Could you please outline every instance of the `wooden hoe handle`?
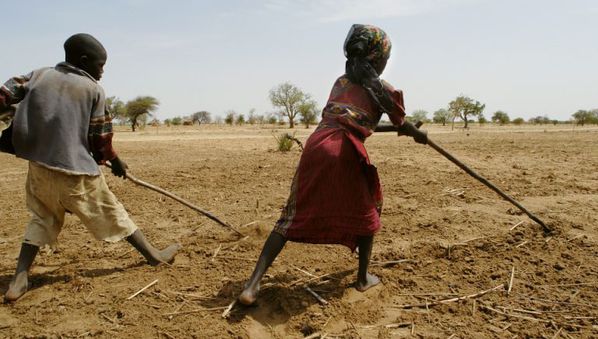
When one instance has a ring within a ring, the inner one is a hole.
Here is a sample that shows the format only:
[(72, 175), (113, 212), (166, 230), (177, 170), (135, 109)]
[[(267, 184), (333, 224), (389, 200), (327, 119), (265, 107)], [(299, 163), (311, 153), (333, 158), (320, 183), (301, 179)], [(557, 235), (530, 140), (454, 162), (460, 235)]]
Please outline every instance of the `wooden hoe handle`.
[[(139, 179), (127, 172), (125, 177), (135, 184), (149, 189), (164, 195), (194, 210), (200, 213), (210, 219), (225, 227), (230, 229), (240, 236), (245, 236), (237, 230), (230, 224), (221, 220), (215, 216), (211, 213), (199, 207), (176, 195), (159, 187), (146, 182)], [(107, 167), (111, 168), (110, 164), (106, 164)]]

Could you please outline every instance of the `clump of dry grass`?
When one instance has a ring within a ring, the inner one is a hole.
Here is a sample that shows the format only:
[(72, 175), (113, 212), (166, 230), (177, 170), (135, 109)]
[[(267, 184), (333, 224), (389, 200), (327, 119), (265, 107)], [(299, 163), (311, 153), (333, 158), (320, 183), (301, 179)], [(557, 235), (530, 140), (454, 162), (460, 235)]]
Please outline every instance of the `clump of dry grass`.
[(278, 136), (274, 135), (273, 135), (277, 143), (277, 150), (281, 152), (286, 152), (290, 151), (296, 138), (292, 135), (288, 133), (284, 133)]

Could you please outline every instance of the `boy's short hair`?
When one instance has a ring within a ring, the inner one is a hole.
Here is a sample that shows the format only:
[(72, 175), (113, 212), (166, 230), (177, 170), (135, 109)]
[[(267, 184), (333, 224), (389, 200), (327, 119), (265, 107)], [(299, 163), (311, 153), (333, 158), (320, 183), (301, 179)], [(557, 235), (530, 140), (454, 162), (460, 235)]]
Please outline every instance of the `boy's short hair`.
[(96, 55), (99, 53), (106, 53), (105, 49), (101, 43), (97, 39), (91, 35), (86, 33), (80, 33), (73, 35), (66, 40), (64, 44), (64, 48), (67, 62), (72, 61), (76, 61), (82, 56), (91, 54)]

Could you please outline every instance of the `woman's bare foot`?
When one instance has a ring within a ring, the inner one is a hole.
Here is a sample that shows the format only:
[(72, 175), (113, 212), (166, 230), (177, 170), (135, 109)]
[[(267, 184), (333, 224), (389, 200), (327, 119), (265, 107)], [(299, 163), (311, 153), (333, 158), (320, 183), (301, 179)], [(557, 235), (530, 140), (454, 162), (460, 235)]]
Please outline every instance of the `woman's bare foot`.
[(163, 263), (172, 263), (178, 251), (180, 250), (181, 246), (180, 244), (173, 244), (162, 250), (158, 252), (158, 254), (155, 259), (148, 260), (148, 263), (153, 266), (156, 266)]
[(5, 294), (4, 298), (5, 302), (14, 302), (22, 296), (27, 292), (29, 287), (28, 282), (28, 277), (27, 272), (22, 272), (16, 275), (10, 283), (9, 288)]
[(259, 292), (259, 284), (255, 285), (257, 286), (247, 286), (237, 298), (240, 303), (244, 305), (249, 306), (254, 304), (257, 298), (257, 296)]
[(358, 291), (363, 292), (379, 284), (380, 282), (379, 278), (373, 274), (367, 273), (366, 279), (362, 280), (360, 279), (359, 278), (355, 284), (355, 287)]

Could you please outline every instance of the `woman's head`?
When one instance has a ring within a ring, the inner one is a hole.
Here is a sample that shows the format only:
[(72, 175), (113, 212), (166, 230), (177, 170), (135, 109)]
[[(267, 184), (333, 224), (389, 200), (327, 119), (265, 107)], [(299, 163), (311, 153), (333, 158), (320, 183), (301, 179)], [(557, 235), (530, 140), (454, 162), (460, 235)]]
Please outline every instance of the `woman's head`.
[(347, 59), (346, 64), (346, 75), (350, 81), (365, 88), (376, 105), (381, 112), (391, 112), (396, 106), (387, 92), (379, 77), (383, 71), (390, 55), (391, 43), (386, 33), (381, 29), (375, 26), (367, 25), (355, 24), (351, 27), (344, 44), (344, 52)]
[(375, 26), (369, 25), (355, 24), (351, 27), (344, 44), (344, 52), (347, 59), (360, 59), (366, 61), (375, 69), (378, 74), (381, 74), (385, 67), (391, 51), (391, 43), (387, 34), (381, 29)]

